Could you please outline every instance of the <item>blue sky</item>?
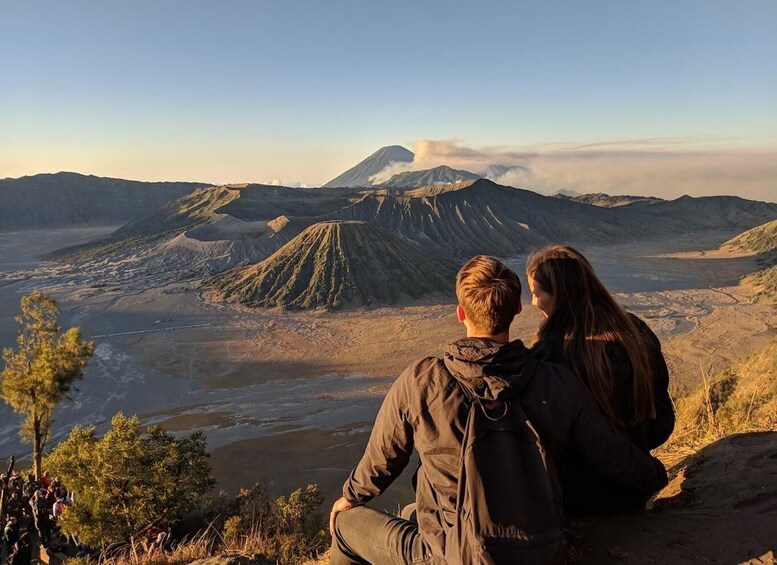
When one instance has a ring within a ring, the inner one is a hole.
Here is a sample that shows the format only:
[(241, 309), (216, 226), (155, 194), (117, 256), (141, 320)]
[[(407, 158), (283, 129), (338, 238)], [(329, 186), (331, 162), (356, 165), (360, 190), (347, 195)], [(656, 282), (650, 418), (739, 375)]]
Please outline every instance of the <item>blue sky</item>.
[[(150, 180), (263, 181), (275, 178), (320, 185), (383, 145), (400, 144), (413, 149), (420, 140), (435, 140), (499, 157), (540, 151), (546, 169), (558, 157), (557, 144), (621, 143), (656, 138), (670, 140), (661, 153), (715, 156), (748, 154), (740, 169), (765, 169), (758, 190), (775, 180), (769, 165), (777, 145), (777, 1), (716, 2), (450, 2), (417, 0), (413, 2), (333, 1), (299, 2), (108, 1), (26, 2), (0, 0), (0, 177), (64, 170)], [(550, 184), (565, 182), (575, 169), (545, 180)], [(576, 160), (590, 159), (584, 151)]]

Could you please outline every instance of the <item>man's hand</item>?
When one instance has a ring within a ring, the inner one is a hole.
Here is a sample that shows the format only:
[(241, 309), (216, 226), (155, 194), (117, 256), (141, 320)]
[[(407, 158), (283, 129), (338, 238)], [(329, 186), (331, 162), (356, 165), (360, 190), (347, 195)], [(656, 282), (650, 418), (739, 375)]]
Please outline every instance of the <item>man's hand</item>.
[(346, 511), (352, 508), (353, 506), (348, 500), (343, 497), (334, 502), (330, 515), (329, 522), (329, 527), (330, 535), (334, 536), (334, 530), (335, 520), (336, 516), (339, 512)]

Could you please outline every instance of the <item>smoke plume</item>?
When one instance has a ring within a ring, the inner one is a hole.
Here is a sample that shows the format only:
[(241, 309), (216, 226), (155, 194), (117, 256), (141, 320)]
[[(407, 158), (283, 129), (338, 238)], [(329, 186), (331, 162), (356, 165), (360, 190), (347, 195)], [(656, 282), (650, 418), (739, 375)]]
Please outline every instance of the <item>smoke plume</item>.
[[(774, 200), (777, 189), (777, 150), (770, 148), (753, 148), (715, 144), (708, 138), (663, 138), (610, 141), (580, 145), (561, 143), (522, 147), (468, 147), (458, 140), (417, 140), (413, 145), (416, 157), (412, 164), (404, 164), (394, 172), (429, 169), (443, 164), (481, 174), (495, 165), (502, 165), (505, 172), (497, 177), (487, 175), (500, 184), (519, 187), (545, 193), (553, 193), (563, 189), (582, 193), (599, 192), (658, 196), (671, 199), (686, 194), (693, 196), (728, 194), (759, 200)], [(390, 176), (382, 171), (379, 176), (387, 181)]]

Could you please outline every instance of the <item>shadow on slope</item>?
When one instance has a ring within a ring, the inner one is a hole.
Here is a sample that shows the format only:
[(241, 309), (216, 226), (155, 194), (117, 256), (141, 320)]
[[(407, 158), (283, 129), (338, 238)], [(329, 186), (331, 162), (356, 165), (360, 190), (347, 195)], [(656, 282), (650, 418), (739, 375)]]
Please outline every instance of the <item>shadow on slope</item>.
[(777, 431), (737, 434), (720, 440), (704, 448), (673, 469), (670, 484), (659, 494), (653, 511), (638, 514), (591, 518), (577, 522), (572, 526), (577, 539), (574, 562), (584, 564), (645, 564), (664, 563), (681, 564), (714, 563), (773, 563), (777, 553)]

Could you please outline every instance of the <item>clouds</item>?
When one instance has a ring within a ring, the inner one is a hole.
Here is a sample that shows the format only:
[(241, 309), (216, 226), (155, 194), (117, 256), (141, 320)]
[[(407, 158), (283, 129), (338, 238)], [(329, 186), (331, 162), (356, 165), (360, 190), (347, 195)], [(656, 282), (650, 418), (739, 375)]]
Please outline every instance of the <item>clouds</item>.
[(391, 163), (378, 173), (367, 178), (372, 185), (378, 185), (387, 182), (393, 175), (414, 170), (419, 170), (414, 168), (414, 162), (401, 162), (397, 161)]
[(296, 188), (310, 188), (310, 185), (302, 182), (296, 181), (288, 182), (281, 180), (283, 179), (275, 178), (270, 181), (263, 183), (272, 186), (278, 186)]
[(686, 194), (694, 196), (728, 194), (759, 200), (774, 200), (777, 193), (777, 150), (770, 148), (756, 148), (738, 147), (732, 142), (728, 147), (719, 140), (703, 137), (685, 138), (658, 138), (610, 141), (586, 144), (558, 143), (520, 147), (468, 147), (458, 140), (417, 140), (413, 145), (416, 155), (411, 170), (423, 170), (444, 164), (482, 174), (492, 165), (502, 165), (510, 168), (493, 179), (498, 183), (548, 193), (563, 189), (581, 192), (606, 192), (612, 194), (637, 194), (674, 198)]

